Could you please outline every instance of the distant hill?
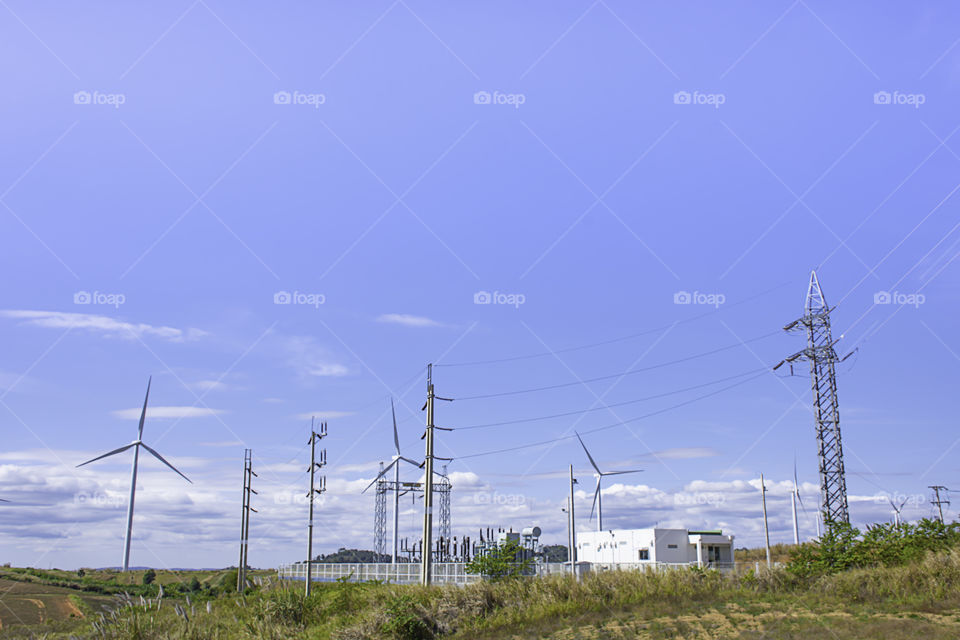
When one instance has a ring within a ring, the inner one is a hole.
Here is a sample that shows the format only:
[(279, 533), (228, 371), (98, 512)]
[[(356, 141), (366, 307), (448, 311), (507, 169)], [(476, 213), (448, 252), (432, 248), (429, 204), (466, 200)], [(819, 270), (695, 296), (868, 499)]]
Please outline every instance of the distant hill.
[(316, 562), (325, 563), (387, 563), (391, 562), (391, 555), (379, 554), (373, 551), (365, 550), (340, 548), (337, 552), (329, 554), (325, 554), (318, 555), (315, 559)]

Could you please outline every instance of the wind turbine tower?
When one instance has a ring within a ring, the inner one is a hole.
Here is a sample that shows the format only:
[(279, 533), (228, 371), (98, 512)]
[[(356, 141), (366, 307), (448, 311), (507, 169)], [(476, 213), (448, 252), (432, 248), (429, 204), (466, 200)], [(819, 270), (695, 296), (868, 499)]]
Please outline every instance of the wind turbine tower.
[(96, 461), (125, 451), (133, 447), (134, 452), (131, 475), (131, 482), (127, 515), (127, 522), (122, 567), (124, 572), (128, 570), (130, 554), (137, 474), (138, 470), (139, 449), (142, 447), (161, 462), (192, 484), (188, 478), (167, 461), (156, 451), (142, 442), (143, 431), (152, 377), (148, 381), (148, 385), (139, 423), (137, 439), (129, 444), (87, 461), (76, 466), (80, 467)]
[(610, 471), (607, 472), (601, 471), (583, 442), (578, 433), (577, 437), (596, 473), (597, 482), (590, 517), (592, 518), (595, 507), (598, 515), (597, 520), (597, 532), (603, 531), (602, 516), (602, 507), (601, 484), (603, 477), (607, 476), (620, 475), (641, 472), (644, 470), (632, 470)]
[(804, 316), (785, 326), (784, 331), (807, 330), (807, 347), (777, 364), (774, 370), (786, 363), (792, 364), (795, 360), (807, 360), (810, 364), (814, 414), (818, 448), (822, 511), (825, 523), (849, 523), (849, 517), (839, 415), (835, 365), (848, 357), (839, 358), (834, 348), (838, 340), (832, 338), (830, 319), (831, 308), (827, 305), (815, 271), (812, 270), (806, 298)]
[[(393, 434), (396, 453), (393, 457), (392, 462), (380, 471), (377, 476), (361, 493), (363, 493), (383, 478), (386, 473), (392, 468), (394, 469), (394, 476), (393, 491), (394, 495), (393, 516), (392, 551), (392, 563), (397, 564), (399, 549), (398, 545), (399, 509), (399, 499), (401, 494), (399, 469), (401, 460), (418, 468), (420, 464), (402, 455), (400, 448), (394, 405), (391, 397), (391, 409), (393, 424)], [(378, 532), (377, 539), (381, 539)], [(377, 518), (379, 519), (379, 508)], [(378, 554), (381, 549), (377, 549)]]

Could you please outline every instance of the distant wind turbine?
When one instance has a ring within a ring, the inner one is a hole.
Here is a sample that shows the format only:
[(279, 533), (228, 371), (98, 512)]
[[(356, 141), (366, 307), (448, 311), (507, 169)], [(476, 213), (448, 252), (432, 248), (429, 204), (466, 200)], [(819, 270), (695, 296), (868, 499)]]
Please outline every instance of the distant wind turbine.
[(394, 468), (394, 505), (393, 514), (394, 518), (393, 527), (393, 546), (392, 563), (397, 563), (398, 555), (398, 533), (400, 485), (399, 474), (399, 462), (402, 461), (419, 468), (421, 464), (401, 455), (395, 412), (393, 400), (391, 397), (391, 410), (393, 422), (393, 432), (396, 454), (393, 459), (361, 493), (364, 493), (379, 480), (383, 477), (390, 468)]
[(794, 530), (795, 546), (800, 544), (798, 520), (797, 505), (798, 501), (803, 508), (802, 500), (800, 496), (799, 490), (796, 459), (794, 460), (794, 489), (791, 495), (792, 503), (793, 524)]
[(192, 481), (168, 462), (156, 451), (141, 441), (142, 437), (152, 377), (148, 381), (148, 385), (139, 423), (138, 438), (129, 444), (87, 461), (76, 466), (80, 467), (104, 458), (123, 452), (134, 447), (134, 453), (131, 476), (131, 482), (127, 516), (127, 523), (122, 567), (124, 571), (128, 571), (132, 533), (132, 526), (134, 510), (136, 482), (138, 467), (139, 450), (141, 446), (160, 461), (186, 480), (192, 484)]
[(597, 482), (592, 506), (590, 516), (592, 518), (595, 507), (598, 515), (597, 520), (597, 531), (603, 531), (602, 522), (602, 505), (601, 486), (602, 478), (605, 476), (620, 475), (641, 472), (644, 470), (631, 470), (611, 471), (605, 472), (600, 470), (598, 466), (587, 449), (581, 437), (576, 433), (578, 439), (596, 473)]
[(888, 496), (888, 501), (894, 511), (895, 517), (895, 525), (898, 526), (901, 524), (901, 510), (908, 500), (906, 497), (899, 505), (895, 505), (893, 501)]

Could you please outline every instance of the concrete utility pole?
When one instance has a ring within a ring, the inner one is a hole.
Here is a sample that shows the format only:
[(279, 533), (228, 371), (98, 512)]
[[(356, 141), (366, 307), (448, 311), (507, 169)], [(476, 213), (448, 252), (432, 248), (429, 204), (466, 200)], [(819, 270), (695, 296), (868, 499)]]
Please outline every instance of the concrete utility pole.
[(575, 515), (575, 507), (574, 486), (577, 482), (573, 474), (573, 466), (572, 463), (569, 467), (569, 547), (568, 556), (571, 562), (571, 572), (577, 578), (576, 555), (577, 546), (576, 542)]
[(432, 364), (427, 364), (427, 400), (424, 406), (426, 410), (426, 429), (424, 435), (426, 443), (426, 450), (424, 463), (425, 471), (424, 502), (424, 515), (423, 534), (421, 552), (421, 572), (420, 579), (422, 585), (428, 586), (431, 581), (432, 549), (433, 483), (434, 437), (434, 404), (436, 399), (452, 401), (452, 399), (436, 397), (434, 390), (434, 386), (432, 382)]
[(765, 497), (766, 491), (763, 474), (761, 472), (761, 489), (762, 497), (763, 517), (765, 538), (766, 556), (767, 567), (771, 568), (771, 556), (769, 536), (767, 513), (766, 502)]
[(941, 500), (940, 493), (942, 491), (947, 492), (950, 490), (946, 487), (941, 485), (932, 485), (928, 487), (934, 491), (935, 496), (934, 500), (931, 500), (931, 504), (936, 505), (938, 509), (940, 523), (944, 525), (944, 519), (942, 505), (950, 506), (950, 500)]
[(240, 558), (238, 566), (237, 591), (242, 593), (246, 585), (246, 571), (248, 564), (248, 552), (249, 532), (250, 512), (258, 512), (251, 507), (251, 494), (258, 494), (252, 487), (252, 477), (258, 477), (256, 473), (252, 471), (252, 449), (245, 449), (244, 460), (244, 475), (243, 508), (241, 527)]
[(312, 573), (313, 538), (314, 503), (316, 495), (320, 495), (326, 491), (326, 476), (321, 476), (320, 481), (320, 489), (316, 488), (315, 471), (326, 465), (326, 449), (321, 450), (320, 461), (317, 463), (316, 450), (316, 443), (327, 435), (327, 426), (326, 422), (321, 423), (319, 433), (314, 429), (314, 420), (311, 419), (311, 435), (309, 443), (311, 447), (310, 480), (310, 491), (308, 495), (309, 510), (308, 525), (308, 550), (306, 566), (305, 593), (308, 597), (311, 593)]

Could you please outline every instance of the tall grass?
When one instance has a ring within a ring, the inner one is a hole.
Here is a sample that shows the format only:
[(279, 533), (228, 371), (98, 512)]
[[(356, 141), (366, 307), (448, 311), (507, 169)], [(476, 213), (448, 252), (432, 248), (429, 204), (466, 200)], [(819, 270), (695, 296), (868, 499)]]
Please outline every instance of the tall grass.
[(272, 587), (243, 597), (225, 596), (213, 601), (209, 614), (204, 607), (180, 616), (168, 602), (159, 611), (125, 607), (103, 625), (102, 638), (226, 639), (243, 638), (329, 638), (338, 640), (395, 639), (420, 640), (443, 637), (495, 637), (510, 630), (510, 634), (548, 635), (578, 620), (600, 620), (621, 613), (645, 619), (696, 613), (734, 603), (778, 607), (795, 606), (799, 602), (813, 611), (837, 611), (859, 606), (872, 610), (897, 611), (905, 606), (928, 611), (960, 606), (960, 549), (946, 553), (930, 554), (918, 561), (900, 566), (857, 569), (809, 578), (780, 568), (736, 575), (707, 570), (615, 571), (587, 575), (579, 582), (566, 575), (438, 587), (346, 583), (318, 585), (310, 597), (304, 596), (301, 585)]

